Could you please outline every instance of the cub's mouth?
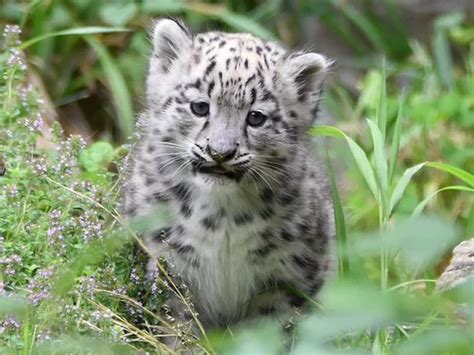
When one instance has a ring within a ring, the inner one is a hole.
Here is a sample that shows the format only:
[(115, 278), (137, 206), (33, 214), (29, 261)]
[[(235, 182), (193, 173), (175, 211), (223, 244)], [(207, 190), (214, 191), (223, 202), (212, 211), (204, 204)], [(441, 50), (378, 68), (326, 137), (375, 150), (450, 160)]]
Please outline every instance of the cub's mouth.
[(204, 174), (212, 176), (219, 178), (227, 178), (236, 180), (240, 180), (241, 176), (242, 176), (242, 172), (235, 171), (226, 169), (223, 167), (218, 165), (214, 166), (205, 166), (195, 165), (193, 170), (196, 173)]

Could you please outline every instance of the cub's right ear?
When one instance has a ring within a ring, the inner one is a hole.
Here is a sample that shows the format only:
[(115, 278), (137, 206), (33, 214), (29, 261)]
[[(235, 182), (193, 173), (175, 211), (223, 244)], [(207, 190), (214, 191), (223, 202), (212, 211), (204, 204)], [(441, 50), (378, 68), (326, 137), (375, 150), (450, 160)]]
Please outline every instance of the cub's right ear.
[(154, 26), (153, 39), (153, 55), (160, 65), (160, 69), (164, 72), (168, 72), (174, 61), (191, 48), (192, 44), (192, 36), (189, 30), (182, 22), (178, 20), (163, 19), (157, 21)]

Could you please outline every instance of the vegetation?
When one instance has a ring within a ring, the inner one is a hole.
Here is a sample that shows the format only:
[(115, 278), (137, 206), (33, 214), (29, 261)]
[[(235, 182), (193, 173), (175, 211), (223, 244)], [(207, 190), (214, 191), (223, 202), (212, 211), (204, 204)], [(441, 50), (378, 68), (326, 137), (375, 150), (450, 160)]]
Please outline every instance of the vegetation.
[[(334, 0), (290, 2), (284, 1), (132, 1), (128, 2), (70, 1), (4, 1), (0, 22), (19, 25), (4, 25), (0, 63), (0, 154), (5, 170), (0, 178), (0, 347), (5, 353), (94, 353), (173, 352), (159, 338), (179, 334), (190, 349), (205, 353), (306, 354), (360, 353), (387, 354), (471, 354), (474, 338), (472, 281), (446, 293), (436, 292), (435, 283), (453, 246), (474, 235), (474, 147), (474, 26), (457, 13), (445, 14), (435, 22), (431, 47), (409, 39), (398, 11), (391, 0), (382, 2), (390, 11), (389, 19), (381, 18), (369, 4), (362, 11), (346, 2)], [(120, 188), (127, 165), (127, 150), (133, 134), (133, 116), (140, 109), (136, 99), (142, 95), (149, 45), (144, 28), (154, 16), (181, 15), (196, 31), (207, 26), (250, 31), (267, 38), (279, 38), (291, 45), (307, 41), (301, 24), (307, 15), (315, 16), (357, 52), (354, 63), (363, 63), (366, 69), (357, 89), (344, 86), (334, 77), (325, 98), (333, 126), (317, 125), (311, 133), (328, 137), (328, 160), (331, 164), (338, 240), (339, 274), (323, 291), (319, 302), (311, 300), (310, 314), (294, 318), (288, 330), (270, 319), (194, 338), (160, 309), (167, 295), (175, 289), (164, 268), (154, 283), (144, 279), (145, 254), (136, 235), (144, 225), (127, 226), (120, 214)]]

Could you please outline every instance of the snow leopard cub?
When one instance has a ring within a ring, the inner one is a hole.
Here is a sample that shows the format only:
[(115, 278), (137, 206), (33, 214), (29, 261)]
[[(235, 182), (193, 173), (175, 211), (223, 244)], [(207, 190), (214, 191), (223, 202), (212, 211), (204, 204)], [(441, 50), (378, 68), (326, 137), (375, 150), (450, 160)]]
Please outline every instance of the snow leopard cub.
[(132, 154), (133, 166), (126, 188), (126, 214), (130, 217), (147, 215), (156, 205), (165, 202), (171, 210), (172, 224), (165, 234), (159, 229), (145, 236), (146, 245), (156, 258), (163, 257), (187, 286), (202, 324), (208, 328), (224, 326), (260, 315), (284, 311), (303, 304), (306, 296), (313, 296), (318, 292), (333, 267), (329, 250), (335, 235), (331, 195), (323, 167), (314, 156), (314, 143), (308, 133), (316, 118), (323, 80), (330, 64), (321, 54), (286, 50), (276, 43), (263, 40), (246, 33), (207, 32), (194, 35), (179, 21), (164, 19), (156, 23), (153, 36), (153, 48), (147, 81), (146, 111), (140, 117), (141, 127), (140, 138)]

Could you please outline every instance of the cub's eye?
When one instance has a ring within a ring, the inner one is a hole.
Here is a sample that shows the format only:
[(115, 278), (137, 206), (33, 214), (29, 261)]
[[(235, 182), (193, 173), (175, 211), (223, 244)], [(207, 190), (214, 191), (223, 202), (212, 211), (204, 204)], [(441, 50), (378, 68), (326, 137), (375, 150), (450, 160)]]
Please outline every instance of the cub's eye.
[(253, 127), (258, 127), (262, 125), (266, 121), (267, 117), (266, 115), (259, 111), (250, 111), (247, 116), (246, 120), (247, 124)]
[(192, 112), (197, 116), (201, 117), (206, 116), (209, 112), (209, 104), (205, 102), (192, 102), (190, 106)]

